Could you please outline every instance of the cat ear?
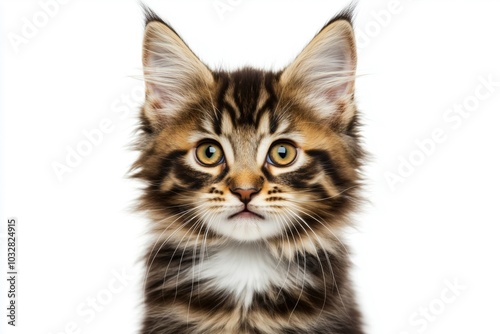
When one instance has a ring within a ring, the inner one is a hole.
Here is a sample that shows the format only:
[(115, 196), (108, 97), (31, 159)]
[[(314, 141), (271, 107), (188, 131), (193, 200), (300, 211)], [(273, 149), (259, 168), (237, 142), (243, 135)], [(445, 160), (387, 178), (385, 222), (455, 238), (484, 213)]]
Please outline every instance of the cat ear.
[[(356, 54), (354, 34), (349, 13), (344, 13), (330, 21), (313, 39), (298, 56), (282, 73), (280, 81), (287, 91), (291, 91), (297, 96), (303, 96), (308, 104), (312, 106), (322, 119), (334, 119), (346, 124), (354, 117), (355, 111), (353, 100), (354, 92), (354, 82), (356, 66)], [(352, 108), (344, 108), (350, 104)]]
[(213, 77), (211, 72), (190, 49), (174, 30), (149, 9), (145, 9), (146, 13), (146, 25), (143, 42), (143, 61), (144, 77), (146, 85), (146, 105), (151, 107), (146, 112), (148, 118), (156, 118), (170, 115), (180, 108), (192, 97), (207, 89), (213, 82)]

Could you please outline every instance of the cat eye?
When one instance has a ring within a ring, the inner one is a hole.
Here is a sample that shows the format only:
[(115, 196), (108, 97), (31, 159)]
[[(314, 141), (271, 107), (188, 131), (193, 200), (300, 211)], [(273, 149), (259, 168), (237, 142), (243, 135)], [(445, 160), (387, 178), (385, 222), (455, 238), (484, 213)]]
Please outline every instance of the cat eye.
[(294, 162), (297, 155), (297, 148), (289, 142), (278, 142), (273, 144), (270, 149), (267, 157), (267, 161), (273, 165), (279, 167), (284, 167), (288, 166)]
[(196, 153), (196, 158), (199, 163), (204, 166), (209, 167), (213, 167), (220, 164), (224, 161), (224, 156), (223, 151), (219, 144), (212, 142), (204, 142), (197, 146), (195, 153)]

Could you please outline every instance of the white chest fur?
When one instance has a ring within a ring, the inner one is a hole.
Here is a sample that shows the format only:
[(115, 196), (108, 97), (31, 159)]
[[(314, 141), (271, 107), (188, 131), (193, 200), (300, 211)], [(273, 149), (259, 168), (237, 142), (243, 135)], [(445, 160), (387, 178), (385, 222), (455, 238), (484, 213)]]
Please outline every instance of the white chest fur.
[(275, 259), (269, 255), (265, 249), (257, 244), (247, 243), (229, 245), (222, 249), (208, 253), (201, 263), (197, 267), (196, 271), (200, 279), (210, 279), (217, 288), (225, 290), (235, 295), (242, 300), (244, 305), (248, 307), (251, 303), (254, 293), (263, 291), (271, 285), (283, 286), (287, 280), (287, 267), (284, 263), (280, 263)]

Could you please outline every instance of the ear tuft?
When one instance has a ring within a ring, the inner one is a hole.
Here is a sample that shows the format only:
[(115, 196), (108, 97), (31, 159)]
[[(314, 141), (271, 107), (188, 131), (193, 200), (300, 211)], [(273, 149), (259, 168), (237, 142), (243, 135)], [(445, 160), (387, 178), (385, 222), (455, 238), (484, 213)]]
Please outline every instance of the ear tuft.
[(143, 10), (145, 22), (145, 26), (152, 22), (159, 22), (164, 24), (165, 25), (169, 25), (158, 16), (153, 10), (143, 3), (141, 3), (141, 6)]
[(338, 13), (325, 24), (324, 28), (328, 26), (336, 21), (342, 21), (340, 20), (346, 21), (352, 26), (353, 26), (354, 16), (354, 14), (356, 3), (354, 2), (342, 10)]

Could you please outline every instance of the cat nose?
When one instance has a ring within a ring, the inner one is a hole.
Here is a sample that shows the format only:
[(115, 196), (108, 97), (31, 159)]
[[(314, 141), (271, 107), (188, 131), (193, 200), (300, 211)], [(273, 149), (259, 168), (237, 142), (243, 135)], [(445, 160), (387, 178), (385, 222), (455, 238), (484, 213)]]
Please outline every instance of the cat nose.
[(257, 193), (261, 190), (254, 187), (250, 187), (252, 188), (240, 188), (230, 189), (230, 190), (233, 194), (237, 195), (244, 204), (248, 204), (250, 201), (253, 195), (257, 194)]

